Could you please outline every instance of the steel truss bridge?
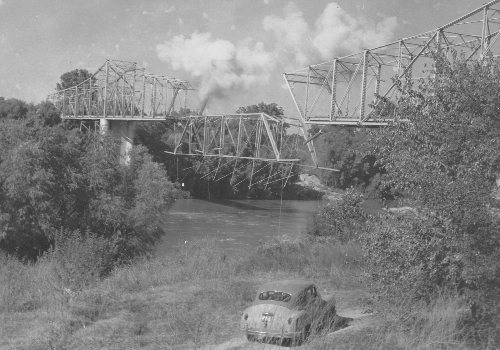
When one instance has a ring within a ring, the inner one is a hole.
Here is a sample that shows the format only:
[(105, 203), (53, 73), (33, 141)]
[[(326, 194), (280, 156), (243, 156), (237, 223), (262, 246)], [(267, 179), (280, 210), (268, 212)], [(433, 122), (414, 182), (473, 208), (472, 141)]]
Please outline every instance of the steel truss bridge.
[(179, 117), (174, 125), (174, 150), (166, 152), (174, 155), (195, 156), (256, 160), (270, 162), (297, 162), (301, 159), (287, 157), (291, 152), (282, 152), (286, 150), (287, 137), (283, 120), (263, 113), (248, 113), (244, 114), (220, 115), (191, 116)]
[(388, 44), (362, 51), (321, 63), (312, 65), (296, 71), (283, 74), (298, 113), (298, 119), (303, 125), (312, 124), (375, 127), (385, 126), (396, 119), (397, 115), (391, 115), (378, 105), (385, 99), (395, 101), (398, 93), (397, 86), (406, 84), (409, 80), (428, 79), (437, 73), (433, 68), (437, 54), (452, 62), (458, 56), (462, 56), (467, 60), (481, 60), (486, 57), (497, 57), (500, 47), (500, 11), (499, 0), (494, 0), (436, 29), (420, 34), (397, 40)]
[[(286, 126), (283, 120), (262, 113), (217, 115), (183, 115), (181, 109), (187, 107), (188, 93), (193, 89), (189, 82), (160, 75), (150, 74), (133, 62), (107, 60), (90, 78), (73, 87), (53, 93), (47, 97), (60, 111), (63, 119), (69, 119), (99, 122), (101, 131), (107, 128), (118, 130), (120, 135), (131, 143), (135, 134), (135, 121), (161, 121), (169, 123), (173, 130), (171, 148), (167, 153), (175, 156), (198, 157), (201, 161), (196, 168), (217, 159), (218, 163), (213, 172), (203, 175), (217, 180), (229, 176), (233, 178), (238, 167), (248, 167), (251, 163), (250, 185), (254, 174), (268, 172), (260, 181), (271, 182), (289, 178), (293, 166), (301, 164), (296, 155), (297, 146), (290, 139), (298, 140), (285, 133)], [(283, 74), (298, 114), (294, 122), (309, 150), (314, 167), (318, 167), (313, 139), (321, 135), (321, 130), (315, 135), (309, 135), (308, 129), (312, 124), (363, 127), (383, 127), (397, 120), (397, 116), (386, 110), (382, 101), (397, 101), (399, 88), (412, 80), (429, 79), (440, 73), (434, 68), (437, 55), (451, 62), (460, 56), (467, 60), (482, 60), (488, 57), (497, 57), (500, 49), (500, 0), (494, 0), (436, 29), (394, 41), (390, 43)], [(232, 171), (223, 173), (220, 169), (226, 169), (232, 167)]]
[[(177, 156), (197, 157), (210, 163), (210, 160), (218, 159), (217, 165), (210, 171), (205, 173), (201, 178), (206, 178), (214, 182), (229, 178), (230, 183), (236, 186), (247, 180), (249, 188), (261, 183), (266, 187), (274, 182), (281, 181), (282, 186), (286, 185), (294, 167), (301, 159), (293, 157), (297, 146), (293, 144), (293, 140), (286, 132), (286, 124), (283, 119), (274, 117), (264, 113), (245, 113), (243, 114), (219, 115), (206, 115), (178, 117), (173, 123), (173, 150), (165, 153)], [(203, 165), (203, 161), (192, 167), (196, 173)], [(248, 176), (241, 179), (241, 172), (246, 168)]]
[[(257, 113), (222, 115), (184, 115), (188, 109), (188, 94), (193, 88), (188, 81), (148, 73), (134, 62), (121, 61), (108, 59), (92, 76), (75, 86), (52, 93), (47, 98), (60, 112), (63, 119), (82, 121), (81, 125), (87, 129), (99, 130), (122, 138), (122, 161), (127, 164), (127, 154), (132, 146), (137, 122), (165, 122), (172, 129), (173, 141), (166, 153), (176, 156), (197, 157), (198, 165), (191, 170), (195, 172), (215, 158), (220, 158), (216, 170), (203, 176), (214, 181), (218, 181), (228, 176), (220, 173), (230, 165), (233, 169), (231, 179), (236, 178), (237, 168), (251, 167), (248, 179), (237, 180), (241, 182), (249, 179), (249, 187), (263, 181), (266, 186), (270, 183), (282, 180), (284, 185), (290, 176), (293, 166), (298, 163), (299, 159), (291, 157), (293, 153), (284, 120), (262, 113)], [(258, 174), (259, 181), (253, 181)]]
[(134, 62), (121, 61), (108, 59), (92, 76), (75, 86), (50, 94), (47, 99), (53, 103), (60, 111), (64, 119), (88, 120), (97, 119), (136, 120), (148, 121), (163, 120), (174, 112), (179, 95), (182, 94), (184, 98), (183, 102), (186, 104), (188, 91), (193, 89), (189, 82), (173, 78), (147, 73), (144, 68), (140, 67)]

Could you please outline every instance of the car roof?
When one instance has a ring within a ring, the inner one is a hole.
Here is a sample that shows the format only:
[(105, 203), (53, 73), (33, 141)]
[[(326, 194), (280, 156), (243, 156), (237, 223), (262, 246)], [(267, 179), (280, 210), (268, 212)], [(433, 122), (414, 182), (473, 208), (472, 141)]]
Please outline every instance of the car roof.
[(266, 283), (258, 287), (258, 293), (269, 291), (279, 291), (288, 293), (292, 295), (296, 294), (301, 291), (314, 284), (312, 282), (305, 280), (281, 280), (277, 281), (274, 281)]

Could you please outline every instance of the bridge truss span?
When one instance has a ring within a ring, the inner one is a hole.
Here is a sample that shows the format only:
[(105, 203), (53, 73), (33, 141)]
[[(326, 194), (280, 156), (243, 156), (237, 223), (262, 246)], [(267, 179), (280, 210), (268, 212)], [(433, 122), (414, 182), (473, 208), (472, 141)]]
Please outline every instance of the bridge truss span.
[(176, 108), (185, 107), (188, 91), (193, 89), (189, 82), (174, 78), (148, 73), (134, 62), (115, 60), (108, 59), (91, 77), (75, 86), (62, 90), (57, 91), (49, 95), (47, 99), (53, 103), (60, 111), (63, 119), (104, 119), (131, 120), (163, 120), (174, 112)]
[(452, 62), (458, 55), (466, 60), (474, 59), (481, 60), (487, 57), (497, 57), (500, 50), (500, 0), (495, 0), (436, 29), (420, 34), (398, 40), (391, 43), (310, 66), (296, 71), (283, 74), (298, 113), (298, 117), (303, 124), (310, 124), (379, 127), (394, 121), (398, 117), (381, 102), (386, 100), (395, 101), (398, 94), (397, 87), (414, 80), (431, 78), (439, 73), (435, 68), (436, 54)]
[(249, 113), (245, 114), (211, 115), (193, 115), (176, 118), (174, 122), (174, 144), (173, 151), (166, 151), (170, 154), (184, 156), (196, 156), (226, 158), (234, 158), (268, 162), (295, 163), (300, 159), (290, 157), (291, 151), (287, 146), (286, 126), (283, 120), (263, 113)]
[(171, 150), (165, 153), (178, 157), (191, 157), (193, 165), (189, 168), (182, 169), (181, 173), (188, 171), (203, 174), (200, 178), (215, 182), (225, 180), (235, 187), (243, 183), (250, 188), (259, 185), (265, 189), (274, 183), (284, 188), (293, 174), (294, 167), (300, 165), (301, 158), (296, 158), (298, 137), (292, 137), (287, 134), (287, 123), (282, 119), (263, 113), (246, 113), (242, 114), (212, 115), (192, 115), (166, 120), (172, 124), (173, 133), (170, 140)]

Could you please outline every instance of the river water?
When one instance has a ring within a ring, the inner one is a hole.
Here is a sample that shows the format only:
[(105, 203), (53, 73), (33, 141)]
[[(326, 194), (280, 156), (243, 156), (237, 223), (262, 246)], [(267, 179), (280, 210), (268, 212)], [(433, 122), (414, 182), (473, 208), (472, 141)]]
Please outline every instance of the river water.
[(285, 235), (292, 237), (296, 237), (303, 233), (312, 219), (313, 214), (321, 207), (324, 201), (270, 200), (235, 200), (211, 201), (196, 199), (186, 199), (177, 201), (168, 213), (164, 221), (165, 235), (157, 250), (164, 253), (170, 251), (180, 244), (204, 237), (215, 237), (227, 250), (244, 250), (251, 249), (257, 246), (259, 240), (266, 240)]

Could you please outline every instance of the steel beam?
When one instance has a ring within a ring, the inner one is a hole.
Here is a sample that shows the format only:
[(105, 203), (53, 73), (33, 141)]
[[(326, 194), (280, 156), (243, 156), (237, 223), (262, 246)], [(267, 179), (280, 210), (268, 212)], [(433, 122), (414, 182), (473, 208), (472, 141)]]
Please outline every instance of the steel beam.
[[(394, 91), (396, 86), (405, 83), (406, 76), (411, 72), (424, 79), (434, 79), (429, 68), (433, 64), (435, 55), (442, 52), (449, 61), (463, 54), (468, 59), (475, 57), (482, 59), (490, 54), (493, 58), (500, 54), (500, 45), (498, 39), (500, 35), (500, 20), (494, 16), (500, 13), (499, 0), (494, 0), (438, 28), (355, 53), (303, 68), (296, 71), (283, 74), (298, 114), (298, 119), (303, 125), (319, 123), (341, 125), (337, 122), (340, 116), (349, 126), (354, 119), (361, 125), (379, 116), (375, 115), (373, 107), (367, 105), (371, 93), (390, 99), (396, 99), (400, 91)], [(375, 86), (371, 86), (369, 76), (374, 78)], [(459, 55), (450, 55), (450, 50), (455, 50)], [(359, 100), (351, 98), (353, 96), (360, 96)], [(304, 108), (300, 107), (299, 100), (303, 103)]]

